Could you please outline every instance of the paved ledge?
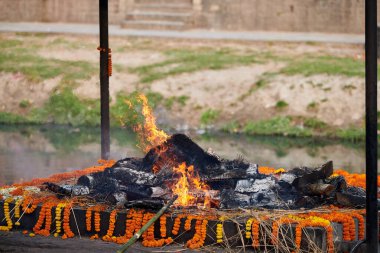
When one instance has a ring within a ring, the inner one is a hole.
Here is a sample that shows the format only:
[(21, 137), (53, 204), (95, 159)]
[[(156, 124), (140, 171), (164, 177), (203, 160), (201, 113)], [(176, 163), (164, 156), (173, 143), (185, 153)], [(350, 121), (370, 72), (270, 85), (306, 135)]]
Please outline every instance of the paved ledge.
[[(63, 252), (114, 252), (118, 245), (111, 243), (103, 242), (99, 239), (91, 242), (88, 238), (95, 233), (86, 231), (86, 209), (74, 208), (70, 220), (70, 226), (76, 237), (65, 240), (59, 238), (55, 238), (51, 235), (47, 238), (40, 236), (32, 238), (19, 232), (26, 229), (30, 232), (38, 220), (41, 207), (39, 205), (33, 213), (23, 215), (20, 219), (20, 226), (16, 227), (10, 232), (0, 233), (0, 252), (18, 252), (22, 251), (33, 252)], [(225, 244), (229, 246), (232, 250), (224, 251), (224, 244), (216, 246), (216, 226), (219, 221), (213, 220), (209, 220), (207, 227), (207, 235), (205, 239), (205, 246), (209, 249), (216, 249), (209, 252), (241, 252), (243, 246), (247, 252), (254, 252), (253, 248), (250, 246), (252, 242), (244, 236), (246, 218), (237, 218), (233, 221), (225, 221), (223, 224), (225, 239)], [(301, 248), (302, 252), (325, 252), (327, 245), (326, 233), (324, 229), (317, 227), (308, 227), (304, 229), (301, 244)], [(171, 245), (178, 248), (169, 248), (174, 250), (162, 251), (158, 248), (154, 250), (140, 246), (142, 244), (136, 244), (137, 248), (128, 252), (192, 252), (182, 246), (195, 235), (195, 220), (192, 221), (190, 231), (185, 231), (184, 226), (186, 218), (182, 218), (178, 235), (173, 238), (176, 242)], [(333, 223), (334, 233), (334, 239), (336, 252), (345, 252), (350, 251), (358, 238), (358, 223), (357, 220), (355, 225), (356, 235), (356, 241), (343, 241), (343, 233), (341, 224)], [(283, 225), (278, 238), (282, 245), (293, 245), (295, 237), (295, 226)], [(262, 224), (260, 235), (261, 251), (267, 249), (271, 251), (277, 248), (270, 243), (271, 229), (268, 225)], [(119, 236), (125, 234), (126, 213), (121, 211), (117, 216), (117, 220), (115, 224), (114, 235)], [(110, 213), (105, 211), (100, 213), (101, 219), (99, 236), (106, 235), (109, 225)], [(166, 225), (167, 231), (172, 231), (175, 217), (168, 216)], [(160, 239), (160, 224), (156, 221), (154, 233), (156, 237)], [(0, 200), (0, 222), (4, 220), (4, 212), (2, 203)], [(51, 225), (51, 231), (55, 230), (55, 221)], [(52, 211), (53, 221), (55, 218), (55, 207)], [(14, 204), (10, 202), (10, 209), (14, 209)], [(76, 251), (75, 248), (81, 249)], [(91, 247), (94, 251), (90, 250)]]
[[(126, 36), (147, 37), (166, 38), (187, 39), (222, 40), (247, 41), (271, 41), (294, 42), (312, 42), (335, 43), (360, 44), (364, 44), (364, 34), (340, 34), (318, 33), (281, 32), (273, 32), (253, 31), (242, 32), (222, 31), (200, 30), (175, 31), (157, 30), (141, 30), (123, 29), (119, 26), (113, 25), (109, 25), (109, 32), (110, 36)], [(0, 22), (0, 32), (24, 32), (47, 33), (65, 33), (72, 34), (95, 35), (99, 35), (99, 27), (95, 24), (52, 23), (18, 23)]]

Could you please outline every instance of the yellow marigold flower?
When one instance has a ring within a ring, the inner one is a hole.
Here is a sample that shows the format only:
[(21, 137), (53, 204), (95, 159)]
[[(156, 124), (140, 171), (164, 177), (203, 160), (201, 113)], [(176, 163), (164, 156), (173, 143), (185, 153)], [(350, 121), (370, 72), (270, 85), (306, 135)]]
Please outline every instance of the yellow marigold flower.
[(275, 169), (274, 174), (284, 173), (287, 171), (283, 168), (280, 168), (276, 170)]

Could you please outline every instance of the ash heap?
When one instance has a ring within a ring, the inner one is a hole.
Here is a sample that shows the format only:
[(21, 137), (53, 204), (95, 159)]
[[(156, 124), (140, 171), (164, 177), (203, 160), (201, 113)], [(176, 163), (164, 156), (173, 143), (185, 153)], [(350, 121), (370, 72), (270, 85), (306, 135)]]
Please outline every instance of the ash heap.
[(94, 173), (80, 177), (75, 185), (57, 185), (50, 183), (45, 183), (48, 189), (55, 192), (58, 196), (77, 195), (86, 195), (93, 198), (97, 201), (129, 207), (160, 208), (164, 202), (175, 194), (179, 196), (174, 205), (180, 207), (188, 207), (201, 206), (207, 208), (212, 207), (224, 209), (253, 207), (290, 209), (303, 208), (311, 208), (328, 204), (355, 207), (363, 207), (365, 203), (365, 190), (357, 187), (348, 187), (343, 176), (333, 176), (333, 163), (330, 161), (317, 168), (298, 167), (285, 172), (276, 173), (271, 175), (261, 174), (258, 169), (258, 165), (240, 159), (232, 160), (225, 160), (210, 152), (205, 151), (184, 134), (174, 134), (158, 145), (150, 149), (143, 158), (127, 158), (120, 160), (102, 172)]

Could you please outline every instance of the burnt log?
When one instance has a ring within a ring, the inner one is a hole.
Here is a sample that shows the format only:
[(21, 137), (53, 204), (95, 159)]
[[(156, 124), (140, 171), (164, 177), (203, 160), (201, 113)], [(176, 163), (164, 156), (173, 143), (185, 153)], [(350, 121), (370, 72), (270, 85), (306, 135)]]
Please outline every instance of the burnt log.
[[(366, 195), (361, 191), (348, 188), (343, 177), (330, 177), (333, 173), (333, 165), (332, 160), (316, 168), (298, 167), (281, 174), (271, 175), (259, 174), (258, 165), (240, 159), (230, 160), (222, 159), (210, 152), (205, 151), (188, 137), (183, 134), (174, 134), (163, 143), (153, 148), (142, 158), (128, 158), (120, 160), (102, 172), (93, 173), (79, 178), (76, 185), (71, 187), (47, 184), (48, 189), (62, 195), (88, 195), (99, 201), (106, 201), (112, 204), (116, 203), (128, 206), (142, 206), (153, 208), (156, 204), (164, 199), (170, 199), (172, 193), (170, 188), (178, 179), (178, 174), (172, 169), (185, 162), (187, 166), (192, 165), (197, 176), (213, 190), (220, 192), (220, 199), (216, 198), (213, 203), (220, 203), (220, 208), (253, 207), (276, 208), (296, 208), (305, 207), (309, 208), (325, 204), (337, 204), (353, 206), (362, 206)], [(152, 201), (155, 198), (158, 202)]]

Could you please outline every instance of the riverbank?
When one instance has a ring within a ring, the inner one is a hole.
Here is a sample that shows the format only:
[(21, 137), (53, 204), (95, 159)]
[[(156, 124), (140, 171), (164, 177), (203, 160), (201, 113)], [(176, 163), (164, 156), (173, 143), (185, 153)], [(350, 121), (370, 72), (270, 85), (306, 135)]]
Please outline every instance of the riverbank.
[[(198, 41), (121, 37), (116, 37), (111, 40), (113, 52), (113, 75), (110, 80), (111, 106), (111, 121), (114, 126), (133, 124), (134, 116), (124, 99), (134, 100), (136, 91), (146, 94), (154, 110), (160, 125), (180, 131), (191, 129), (209, 129), (250, 134), (296, 136), (308, 137), (313, 136), (359, 140), (364, 139), (364, 66), (362, 45), (317, 43)], [(17, 33), (1, 33), (0, 44), (4, 49), (0, 54), (0, 122), (8, 124), (61, 124), (93, 126), (99, 124), (99, 94), (97, 36)]]

